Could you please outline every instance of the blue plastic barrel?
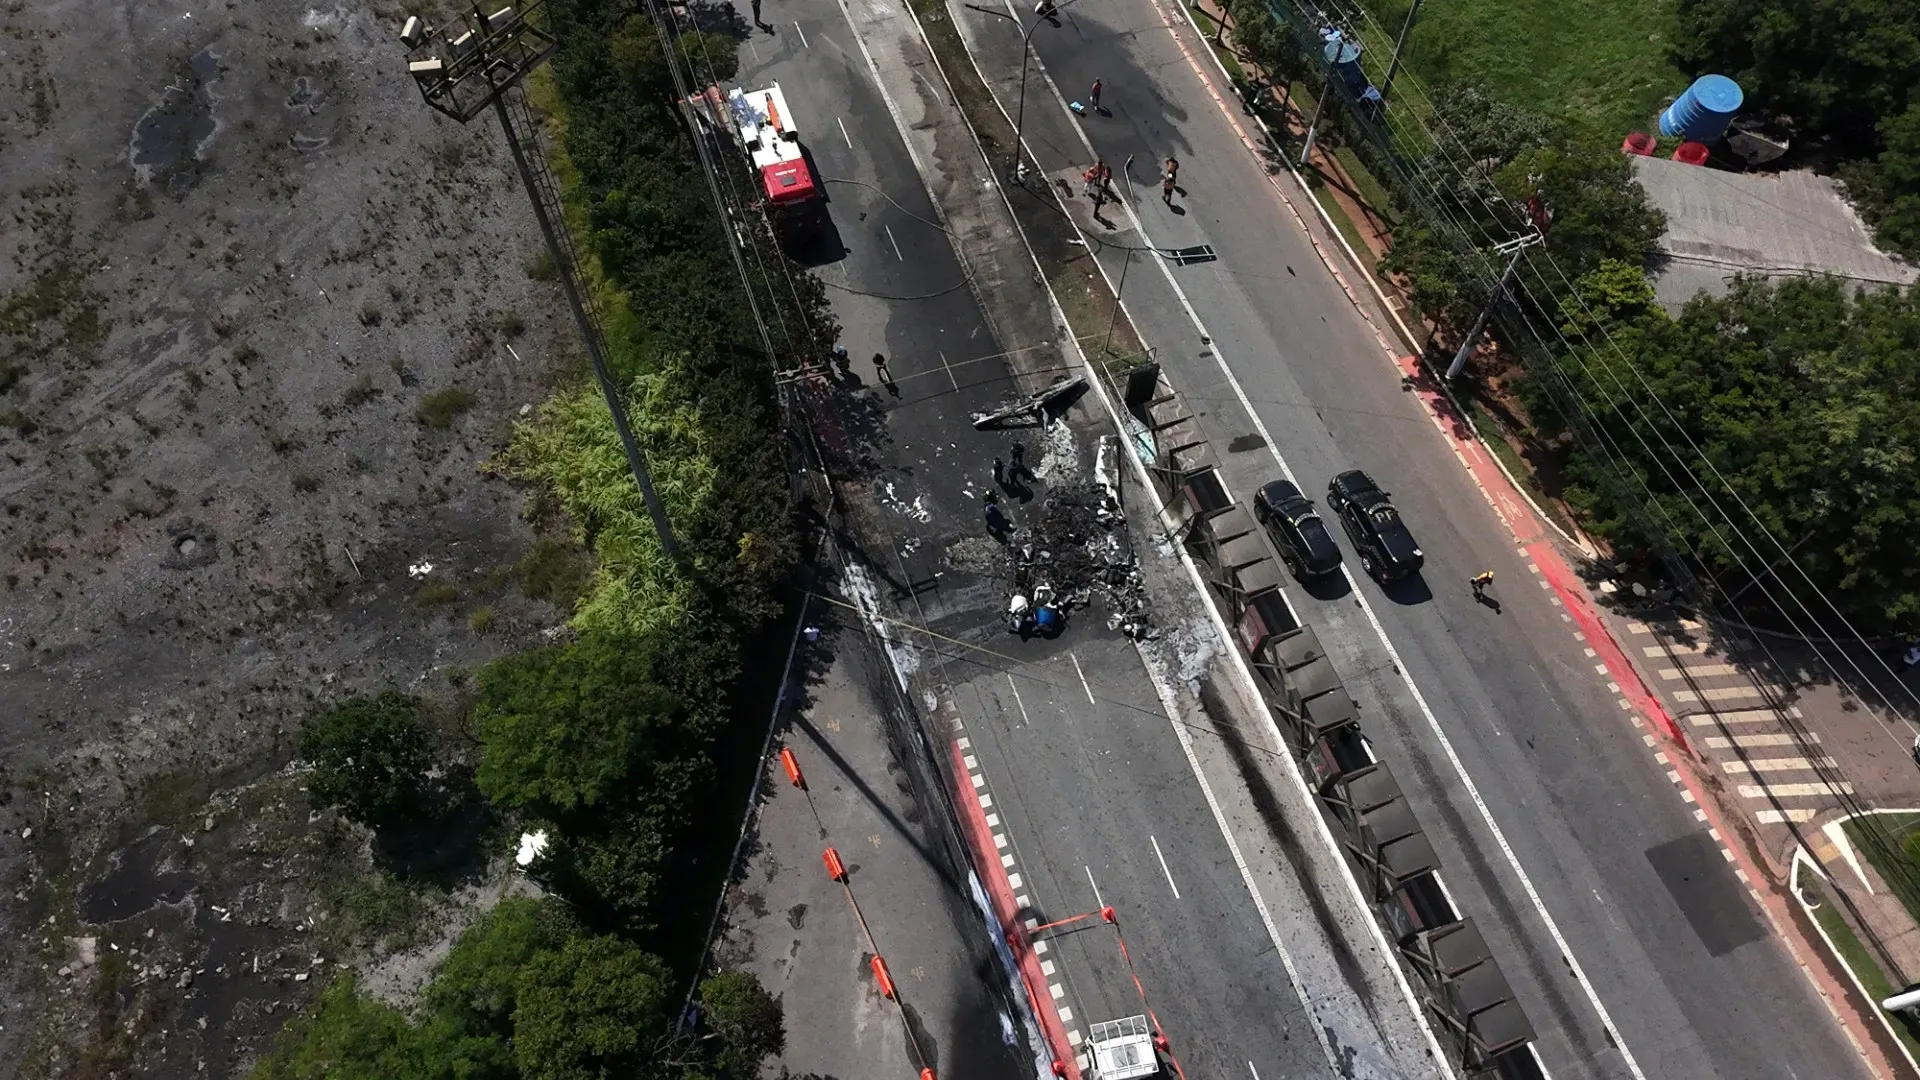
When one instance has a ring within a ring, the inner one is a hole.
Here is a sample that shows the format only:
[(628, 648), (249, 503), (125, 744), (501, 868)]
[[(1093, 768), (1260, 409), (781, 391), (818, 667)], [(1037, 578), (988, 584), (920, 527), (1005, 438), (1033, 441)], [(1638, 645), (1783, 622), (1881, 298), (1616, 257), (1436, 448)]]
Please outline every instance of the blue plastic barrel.
[(1366, 90), (1368, 82), (1359, 62), (1363, 47), (1358, 42), (1347, 40), (1339, 29), (1329, 27), (1322, 30), (1324, 61), (1333, 68), (1350, 94), (1358, 96)]
[(1723, 137), (1730, 122), (1742, 104), (1744, 95), (1737, 83), (1724, 75), (1710, 74), (1699, 78), (1661, 114), (1659, 127), (1663, 135), (1711, 144)]

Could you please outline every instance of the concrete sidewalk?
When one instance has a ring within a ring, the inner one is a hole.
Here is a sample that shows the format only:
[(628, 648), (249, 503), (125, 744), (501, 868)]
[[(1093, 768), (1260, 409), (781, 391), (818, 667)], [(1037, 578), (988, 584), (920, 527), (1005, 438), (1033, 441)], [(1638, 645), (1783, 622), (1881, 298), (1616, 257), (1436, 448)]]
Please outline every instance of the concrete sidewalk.
[[(1895, 981), (1920, 979), (1920, 928), (1840, 825), (1861, 815), (1871, 822), (1892, 812), (1920, 809), (1920, 772), (1913, 755), (1915, 722), (1908, 691), (1885, 659), (1855, 645), (1814, 644), (1669, 611), (1638, 619), (1615, 615), (1610, 620), (1655, 689), (1678, 719), (1723, 805), (1739, 815), (1775, 882), (1787, 881), (1796, 849), (1814, 857), (1849, 903), (1841, 905)], [(1899, 831), (1881, 828), (1888, 846), (1899, 853)]]
[[(768, 761), (767, 796), (757, 810), (746, 865), (728, 895), (724, 935), (714, 948), (718, 966), (747, 969), (783, 1002), (787, 1040), (778, 1064), (791, 1073), (840, 1077), (909, 1077), (928, 1067), (945, 1080), (993, 1080), (1030, 1073), (1032, 1057), (1011, 1017), (1008, 985), (998, 978), (982, 910), (975, 904), (966, 855), (944, 823), (950, 810), (926, 792), (924, 770), (906, 736), (910, 723), (897, 696), (881, 696), (892, 677), (859, 626), (839, 627), (829, 620), (819, 644), (801, 651), (804, 684), (782, 722), (782, 743), (794, 752), (808, 786), (792, 786), (777, 755)], [(870, 963), (882, 955), (896, 988), (897, 1003), (882, 996)], [(830, 880), (823, 858), (831, 846), (848, 870), (845, 885)]]

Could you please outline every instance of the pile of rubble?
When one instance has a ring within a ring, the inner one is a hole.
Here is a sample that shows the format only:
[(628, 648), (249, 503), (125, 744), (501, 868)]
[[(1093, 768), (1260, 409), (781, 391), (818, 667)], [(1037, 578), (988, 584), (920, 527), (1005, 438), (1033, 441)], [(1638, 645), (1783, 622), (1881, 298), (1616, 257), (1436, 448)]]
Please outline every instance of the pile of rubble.
[(1101, 440), (1094, 478), (1053, 481), (1036, 508), (1029, 509), (1013, 546), (1013, 594), (1024, 597), (1051, 594), (1052, 603), (1063, 611), (1089, 606), (1096, 598), (1108, 611), (1108, 628), (1120, 630), (1137, 639), (1152, 636), (1145, 592), (1119, 500), (1118, 442), (1110, 436)]

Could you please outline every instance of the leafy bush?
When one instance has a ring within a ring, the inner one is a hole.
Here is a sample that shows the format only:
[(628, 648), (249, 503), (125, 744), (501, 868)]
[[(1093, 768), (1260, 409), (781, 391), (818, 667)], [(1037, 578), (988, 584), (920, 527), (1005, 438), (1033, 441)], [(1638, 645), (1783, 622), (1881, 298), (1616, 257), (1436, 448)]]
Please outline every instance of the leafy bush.
[(301, 735), (300, 753), (315, 765), (308, 787), (313, 800), (321, 806), (339, 806), (348, 817), (376, 829), (415, 809), (422, 779), (431, 760), (427, 736), (419, 718), (419, 701), (390, 691), (372, 699), (353, 697), (308, 720)]

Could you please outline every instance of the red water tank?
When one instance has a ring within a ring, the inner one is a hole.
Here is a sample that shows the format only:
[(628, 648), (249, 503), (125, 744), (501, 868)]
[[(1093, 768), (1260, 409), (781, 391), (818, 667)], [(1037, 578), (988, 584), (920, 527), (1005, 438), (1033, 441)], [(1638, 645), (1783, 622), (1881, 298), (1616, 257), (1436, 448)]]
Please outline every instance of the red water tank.
[(1709, 159), (1710, 153), (1708, 146), (1702, 142), (1688, 141), (1679, 145), (1671, 156), (1674, 161), (1696, 166), (1705, 165)]
[(1657, 140), (1652, 134), (1637, 132), (1628, 134), (1621, 147), (1623, 154), (1639, 156), (1653, 156), (1657, 147)]

